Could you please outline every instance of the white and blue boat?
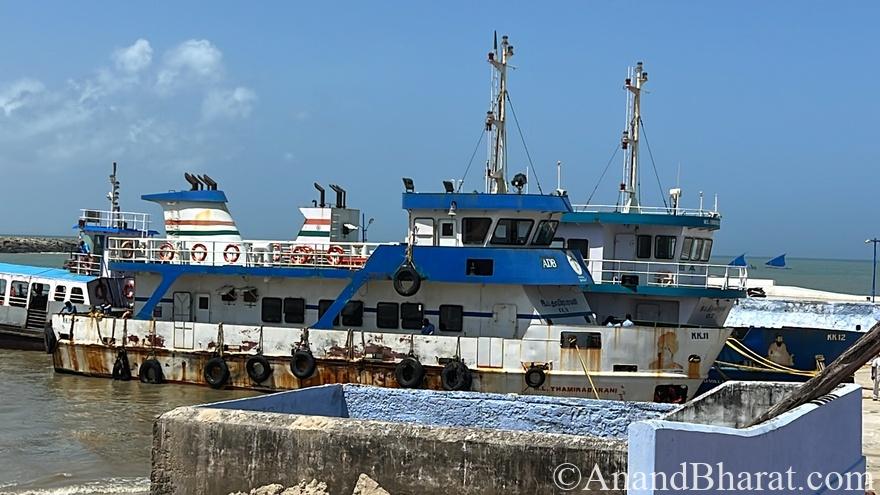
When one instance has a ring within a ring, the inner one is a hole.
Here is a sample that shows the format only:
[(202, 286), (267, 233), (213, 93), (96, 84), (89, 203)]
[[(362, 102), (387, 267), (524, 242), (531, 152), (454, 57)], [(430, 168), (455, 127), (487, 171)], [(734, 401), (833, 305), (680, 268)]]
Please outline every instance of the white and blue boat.
[[(405, 177), (402, 205), (408, 216), (405, 243), (371, 244), (358, 238), (360, 212), (348, 206), (345, 190), (335, 185), (336, 202), (326, 203), (323, 192), (313, 206), (300, 209), (306, 221), (295, 240), (244, 240), (229, 208), (225, 192), (207, 176), (186, 175), (190, 189), (143, 196), (163, 209), (165, 238), (110, 238), (105, 252), (109, 270), (136, 277), (133, 319), (58, 315), (53, 318), (53, 357), (56, 370), (125, 379), (135, 375), (145, 382), (168, 382), (273, 390), (346, 382), (386, 386), (581, 396), (606, 399), (681, 402), (694, 395), (730, 332), (719, 324), (740, 292), (741, 274), (715, 270), (702, 261), (712, 247), (704, 241), (719, 221), (715, 214), (688, 214), (676, 207), (665, 219), (628, 238), (610, 234), (621, 258), (606, 262), (595, 256), (602, 243), (581, 244), (572, 236), (559, 244), (565, 228), (625, 229), (638, 217), (646, 225), (635, 204), (626, 211), (596, 214), (574, 209), (563, 190), (551, 195), (525, 194), (526, 176), (519, 174), (508, 184), (504, 156), (507, 63), (514, 51), (505, 36), (489, 57), (496, 83), (486, 125), (491, 146), (485, 193), (463, 193), (447, 180), (441, 193), (416, 192), (414, 181)], [(635, 259), (638, 236), (653, 229), (658, 240), (668, 229), (678, 229), (680, 241), (657, 240), (657, 255), (687, 243), (694, 259), (686, 263)], [(605, 325), (604, 315), (624, 316), (630, 310), (634, 320)], [(633, 248), (632, 260), (621, 252)]]

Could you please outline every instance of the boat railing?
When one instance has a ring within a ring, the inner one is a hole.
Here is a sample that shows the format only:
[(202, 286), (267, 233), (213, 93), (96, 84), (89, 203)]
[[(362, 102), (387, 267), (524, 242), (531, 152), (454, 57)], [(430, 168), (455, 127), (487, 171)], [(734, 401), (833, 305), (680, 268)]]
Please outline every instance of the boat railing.
[(88, 226), (112, 229), (121, 229), (139, 231), (145, 234), (149, 233), (150, 225), (150, 214), (134, 212), (123, 212), (103, 210), (98, 210), (82, 209), (78, 224), (80, 228), (90, 227)]
[(169, 238), (132, 239), (128, 238), (110, 238), (109, 243), (109, 261), (116, 262), (152, 263), (217, 266), (278, 267), (310, 267), (356, 269), (363, 267), (369, 257), (379, 244), (352, 242), (302, 243), (291, 241), (252, 240), (244, 241), (216, 241), (184, 240)]
[(692, 208), (680, 208), (649, 206), (631, 206), (627, 207), (620, 205), (598, 205), (589, 204), (585, 205), (573, 205), (574, 212), (607, 212), (653, 214), (662, 215), (693, 216), (713, 218), (720, 217), (720, 212), (713, 210), (708, 210), (700, 208), (696, 209)]
[(746, 290), (748, 275), (747, 267), (741, 267), (700, 263), (623, 260), (609, 260), (601, 259), (588, 261), (591, 274), (597, 283), (631, 286), (643, 285), (661, 287), (678, 287)]
[(65, 264), (65, 268), (72, 273), (93, 276), (99, 276), (101, 273), (102, 262), (100, 257), (95, 255), (82, 253), (70, 253), (68, 259)]

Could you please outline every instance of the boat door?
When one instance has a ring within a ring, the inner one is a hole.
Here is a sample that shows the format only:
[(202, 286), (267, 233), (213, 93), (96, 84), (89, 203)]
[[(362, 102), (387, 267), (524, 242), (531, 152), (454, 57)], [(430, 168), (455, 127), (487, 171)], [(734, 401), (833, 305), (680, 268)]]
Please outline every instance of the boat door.
[(33, 282), (30, 287), (30, 299), (27, 307), (26, 324), (26, 328), (41, 329), (45, 326), (48, 314), (48, 304), (50, 289), (50, 285), (46, 283)]
[(192, 315), (193, 306), (191, 293), (187, 292), (175, 292), (173, 295), (173, 307), (172, 316), (174, 329), (173, 330), (173, 344), (175, 348), (186, 349), (193, 349), (194, 345), (194, 325)]
[(416, 218), (413, 225), (414, 233), (414, 245), (423, 245), (430, 246), (434, 245), (434, 218)]
[(196, 303), (195, 318), (195, 322), (206, 323), (210, 322), (210, 294), (197, 294), (196, 297), (197, 305)]
[(455, 221), (451, 220), (443, 220), (439, 221), (439, 231), (438, 246), (456, 246), (456, 242)]
[(612, 266), (603, 266), (603, 280), (606, 279), (610, 281), (623, 282), (623, 277), (635, 269), (635, 263), (626, 261), (635, 260), (636, 250), (635, 234), (630, 234), (616, 234), (614, 240), (614, 254)]
[(486, 330), (478, 340), (477, 359), (479, 367), (503, 367), (503, 343), (505, 338), (514, 338), (517, 332), (517, 315), (516, 306), (511, 304), (495, 304), (493, 308), (493, 313), (488, 323)]

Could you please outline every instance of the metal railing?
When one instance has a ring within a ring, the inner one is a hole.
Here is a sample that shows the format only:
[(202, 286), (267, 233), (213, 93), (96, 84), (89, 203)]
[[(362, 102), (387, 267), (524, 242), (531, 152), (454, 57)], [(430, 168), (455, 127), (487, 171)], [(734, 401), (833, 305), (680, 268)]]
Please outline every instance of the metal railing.
[(80, 253), (70, 253), (68, 259), (65, 263), (64, 267), (72, 273), (84, 275), (97, 276), (101, 275), (101, 258), (95, 255)]
[(379, 244), (375, 243), (355, 243), (337, 242), (322, 244), (297, 243), (292, 241), (235, 241), (231, 242), (183, 240), (168, 238), (148, 239), (110, 238), (108, 242), (109, 261), (126, 262), (179, 264), (190, 265), (269, 267), (315, 267), (355, 269), (363, 267), (369, 257)]
[(139, 231), (145, 234), (149, 233), (150, 223), (150, 215), (145, 213), (127, 212), (119, 212), (103, 210), (98, 210), (82, 209), (79, 221), (80, 227), (89, 226), (94, 226), (106, 228), (125, 229)]
[(743, 290), (747, 289), (748, 273), (747, 267), (686, 262), (668, 262), (625, 260), (602, 260), (588, 260), (591, 274), (596, 282), (625, 285), (644, 285), (662, 287), (680, 287), (726, 289), (736, 289)]
[[(629, 213), (655, 214), (685, 216), (714, 217), (720, 217), (720, 212), (712, 210), (688, 208), (680, 208), (648, 206), (630, 206)], [(621, 205), (573, 205), (574, 212), (625, 212), (625, 207)]]

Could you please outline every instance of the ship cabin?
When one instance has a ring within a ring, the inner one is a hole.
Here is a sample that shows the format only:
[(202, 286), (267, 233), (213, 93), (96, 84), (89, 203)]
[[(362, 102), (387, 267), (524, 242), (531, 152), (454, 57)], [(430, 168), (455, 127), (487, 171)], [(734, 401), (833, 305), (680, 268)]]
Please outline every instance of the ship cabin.
[(79, 246), (76, 251), (70, 253), (64, 266), (72, 273), (82, 275), (111, 277), (105, 254), (109, 238), (134, 240), (147, 238), (156, 235), (156, 231), (150, 230), (150, 214), (104, 210), (82, 209), (77, 223), (73, 228), (78, 230)]
[(78, 312), (87, 313), (95, 291), (101, 292), (97, 287), (101, 284), (97, 277), (74, 274), (62, 269), (0, 263), (0, 327), (24, 329), (33, 329), (41, 337), (48, 320), (48, 315), (59, 312), (64, 308), (66, 302), (70, 302)]
[(322, 186), (320, 198), (300, 210), (305, 220), (294, 240), (243, 240), (228, 208), (225, 192), (211, 187), (147, 195), (142, 198), (159, 204), (164, 210), (166, 237), (139, 239), (132, 248), (125, 239), (110, 239), (110, 269), (136, 275), (135, 318), (186, 323), (212, 323), (340, 329), (356, 329), (411, 333), (429, 322), (439, 334), (470, 336), (521, 337), (531, 323), (586, 324), (592, 317), (582, 291), (592, 280), (579, 255), (550, 247), (561, 219), (571, 208), (568, 197), (520, 194), (444, 193), (417, 193), (410, 187), (402, 195), (402, 205), (410, 217), (406, 243), (367, 243), (360, 239), (360, 211), (347, 207), (344, 189), (334, 185), (336, 203), (325, 202)]
[(579, 205), (564, 215), (553, 244), (578, 251), (586, 262), (595, 281), (585, 292), (590, 306), (597, 309), (600, 323), (614, 324), (629, 315), (632, 321), (645, 325), (667, 325), (722, 326), (730, 309), (737, 299), (745, 296), (747, 268), (709, 263), (713, 248), (713, 235), (721, 226), (721, 215), (715, 210), (677, 208), (677, 190), (672, 190), (672, 208)]

